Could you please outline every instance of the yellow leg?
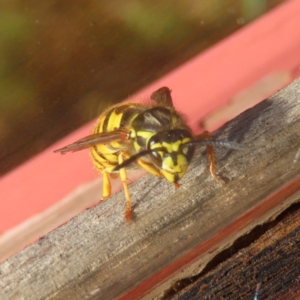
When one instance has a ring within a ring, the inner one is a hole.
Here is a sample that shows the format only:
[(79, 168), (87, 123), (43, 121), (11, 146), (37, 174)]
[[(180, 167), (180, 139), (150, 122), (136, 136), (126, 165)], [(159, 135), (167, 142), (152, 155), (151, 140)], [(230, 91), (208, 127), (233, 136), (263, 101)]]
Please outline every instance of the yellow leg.
[(156, 168), (153, 164), (148, 163), (141, 159), (138, 159), (137, 162), (140, 166), (148, 172), (154, 175), (159, 177), (163, 177), (163, 176), (159, 170), (160, 169)]
[(104, 171), (103, 174), (103, 190), (102, 194), (103, 196), (103, 200), (110, 196), (111, 194), (111, 186), (109, 177), (108, 173)]
[[(209, 145), (207, 147), (207, 151), (210, 162), (210, 172), (213, 178), (217, 181), (222, 182), (222, 181), (218, 176), (216, 173), (215, 159), (213, 146)], [(202, 140), (200, 139), (209, 140), (211, 139), (211, 135), (208, 131), (204, 131), (203, 133), (197, 136), (197, 139)]]
[[(127, 176), (125, 168), (121, 168), (119, 172), (120, 172), (120, 177), (123, 184), (125, 195), (126, 201), (126, 205), (125, 216), (126, 220), (131, 220), (131, 201), (128, 186), (126, 182), (127, 178)], [(123, 162), (126, 157), (127, 159), (129, 155), (125, 152), (121, 152), (118, 157), (118, 162), (119, 164), (123, 163)]]

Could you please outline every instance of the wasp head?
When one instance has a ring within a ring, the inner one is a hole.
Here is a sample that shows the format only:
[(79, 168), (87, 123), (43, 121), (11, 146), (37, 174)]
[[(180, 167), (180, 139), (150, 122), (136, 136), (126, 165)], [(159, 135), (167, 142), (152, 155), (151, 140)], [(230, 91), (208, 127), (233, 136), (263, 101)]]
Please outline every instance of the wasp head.
[(177, 183), (184, 175), (193, 156), (195, 147), (187, 144), (191, 142), (193, 138), (191, 134), (188, 130), (180, 129), (175, 129), (157, 133), (150, 138), (148, 142), (147, 148), (150, 153), (157, 168), (159, 168), (161, 174), (169, 181), (173, 183)]

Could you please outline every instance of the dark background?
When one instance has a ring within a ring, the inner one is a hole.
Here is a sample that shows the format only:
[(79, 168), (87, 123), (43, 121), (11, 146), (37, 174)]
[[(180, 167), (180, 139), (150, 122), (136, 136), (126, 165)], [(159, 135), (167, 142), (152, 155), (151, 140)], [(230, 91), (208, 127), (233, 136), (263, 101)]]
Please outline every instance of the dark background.
[(0, 175), (4, 174), (33, 155), (41, 151), (58, 139), (100, 114), (104, 108), (129, 96), (139, 89), (173, 69), (282, 2), (284, 0), (220, 0), (198, 1), (193, 0), (169, 1), (140, 1), (136, 0), (118, 1), (25, 1), (20, 0), (0, 2), (0, 166)]

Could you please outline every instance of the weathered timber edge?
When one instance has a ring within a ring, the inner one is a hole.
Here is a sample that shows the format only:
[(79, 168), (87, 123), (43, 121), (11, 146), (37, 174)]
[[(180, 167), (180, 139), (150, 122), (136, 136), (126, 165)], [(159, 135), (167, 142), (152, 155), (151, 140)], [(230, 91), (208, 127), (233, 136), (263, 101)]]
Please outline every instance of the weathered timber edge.
[[(300, 238), (300, 207), (299, 198), (300, 194), (298, 191), (298, 203), (292, 205), (286, 210), (275, 220), (263, 225), (262, 227), (269, 228), (260, 237), (261, 229), (261, 225), (254, 229), (257, 238), (245, 247), (233, 255), (236, 249), (231, 249), (231, 257), (224, 261), (207, 273), (199, 276), (198, 280), (195, 281), (195, 277), (189, 278), (185, 278), (183, 283), (190, 283), (183, 291), (178, 291), (179, 283), (171, 285), (177, 289), (170, 292), (160, 300), (172, 299), (176, 298), (178, 300), (187, 299), (191, 300), (202, 299), (249, 299), (254, 300), (255, 289), (259, 286), (258, 295), (258, 299), (279, 300), (292, 300), (299, 299), (300, 289), (299, 281), (300, 273), (300, 256), (299, 252)], [(245, 243), (245, 235), (240, 239), (240, 243)]]
[(180, 258), (230, 224), (245, 212), (255, 206), (264, 198), (285, 183), (293, 179), (299, 172), (300, 166), (297, 153), (300, 146), (300, 80), (297, 80), (274, 96), (245, 112), (214, 133), (215, 138), (239, 142), (244, 147), (244, 151), (234, 151), (226, 149), (217, 149), (216, 154), (218, 172), (227, 183), (221, 187), (210, 177), (207, 169), (208, 163), (202, 149), (200, 148), (180, 188), (176, 189), (166, 181), (147, 175), (129, 187), (134, 203), (134, 221), (128, 224), (124, 219), (124, 196), (122, 191), (106, 201), (84, 212), (2, 263), (0, 267), (0, 291), (1, 299), (110, 299), (118, 297)]

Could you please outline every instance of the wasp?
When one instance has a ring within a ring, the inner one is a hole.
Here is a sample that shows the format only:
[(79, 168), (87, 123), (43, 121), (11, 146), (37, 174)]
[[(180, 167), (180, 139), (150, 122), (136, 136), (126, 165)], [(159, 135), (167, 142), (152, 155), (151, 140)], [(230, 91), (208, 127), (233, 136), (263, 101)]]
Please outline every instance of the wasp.
[(103, 200), (111, 195), (111, 189), (110, 178), (119, 173), (124, 189), (126, 200), (125, 219), (131, 220), (131, 201), (127, 183), (127, 170), (141, 167), (153, 175), (164, 178), (178, 187), (178, 181), (185, 175), (194, 153), (196, 145), (201, 144), (206, 145), (210, 164), (210, 173), (215, 179), (219, 180), (216, 172), (213, 146), (221, 146), (231, 148), (237, 148), (235, 144), (227, 141), (217, 140), (212, 140), (209, 132), (205, 132), (200, 135), (195, 136), (180, 114), (174, 108), (170, 89), (165, 86), (152, 93), (148, 104), (126, 103), (116, 105), (109, 108), (99, 117), (92, 134), (60, 149), (53, 151), (63, 154), (89, 148), (94, 167), (103, 175)]

